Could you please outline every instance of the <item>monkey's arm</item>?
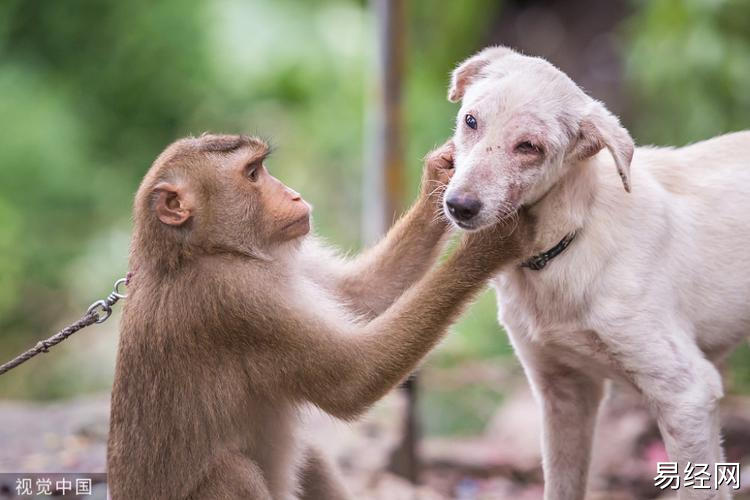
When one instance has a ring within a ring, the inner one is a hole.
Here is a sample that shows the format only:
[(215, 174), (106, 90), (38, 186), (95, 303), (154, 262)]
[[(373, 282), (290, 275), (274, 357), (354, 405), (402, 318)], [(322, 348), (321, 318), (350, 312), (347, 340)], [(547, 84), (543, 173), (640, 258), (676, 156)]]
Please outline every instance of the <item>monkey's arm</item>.
[(436, 261), (446, 239), (447, 228), (444, 220), (436, 220), (435, 209), (423, 200), (418, 200), (409, 211), (394, 224), (385, 237), (374, 246), (350, 261), (341, 258), (314, 242), (305, 248), (307, 267), (315, 281), (331, 290), (358, 313), (368, 319), (372, 319), (384, 311), (410, 286), (423, 275)]
[(463, 245), (441, 265), (434, 268), (381, 315), (364, 325), (358, 325), (334, 314), (319, 302), (312, 303), (309, 295), (290, 300), (277, 296), (277, 304), (263, 306), (263, 310), (275, 310), (274, 316), (259, 314), (254, 315), (252, 328), (257, 332), (275, 332), (250, 352), (249, 366), (266, 371), (265, 378), (283, 386), (283, 391), (298, 400), (310, 401), (331, 414), (344, 419), (354, 418), (382, 396), (413, 370), (418, 363), (440, 339), (467, 303), (484, 285), (486, 280), (502, 265), (518, 260), (520, 253), (518, 243), (513, 239), (500, 241), (479, 233), (469, 236), (474, 240), (487, 240), (479, 244)]
[(442, 193), (453, 172), (453, 147), (450, 141), (426, 156), (420, 196), (408, 212), (397, 221), (380, 242), (351, 261), (345, 261), (318, 246), (318, 252), (313, 251), (309, 267), (317, 281), (332, 290), (364, 317), (371, 319), (385, 311), (398, 297), (433, 265), (442, 248), (450, 225), (442, 213)]

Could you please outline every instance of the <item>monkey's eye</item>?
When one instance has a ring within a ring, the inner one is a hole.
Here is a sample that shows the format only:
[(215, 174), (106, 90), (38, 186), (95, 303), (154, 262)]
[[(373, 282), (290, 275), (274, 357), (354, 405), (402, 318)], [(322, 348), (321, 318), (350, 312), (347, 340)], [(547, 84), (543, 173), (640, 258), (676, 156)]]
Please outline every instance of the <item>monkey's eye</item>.
[(542, 147), (533, 143), (529, 141), (522, 141), (515, 146), (515, 150), (517, 153), (524, 154), (543, 155), (544, 151)]
[(468, 127), (475, 130), (477, 129), (477, 121), (475, 117), (471, 114), (466, 114), (465, 117), (465, 122)]
[(252, 182), (256, 182), (259, 176), (260, 170), (263, 166), (259, 163), (251, 163), (246, 166), (245, 170), (245, 174), (248, 179)]

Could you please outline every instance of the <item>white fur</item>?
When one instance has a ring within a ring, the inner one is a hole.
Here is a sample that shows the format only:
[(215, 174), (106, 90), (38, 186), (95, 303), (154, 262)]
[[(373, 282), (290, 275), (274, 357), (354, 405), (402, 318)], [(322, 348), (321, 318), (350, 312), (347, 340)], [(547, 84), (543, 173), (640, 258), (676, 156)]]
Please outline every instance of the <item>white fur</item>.
[[(628, 140), (618, 122), (598, 102), (585, 95), (569, 78), (545, 61), (497, 48), (476, 55), (456, 70), (451, 96), (463, 99), (456, 130), (456, 173), (445, 196), (470, 192), (484, 203), (471, 229), (478, 229), (526, 204), (538, 219), (538, 237), (527, 253), (529, 257), (553, 246), (573, 229), (579, 234), (567, 250), (540, 271), (511, 267), (494, 279), (502, 321), (544, 411), (543, 452), (547, 500), (580, 500), (584, 496), (594, 423), (605, 378), (615, 378), (632, 384), (643, 394), (655, 413), (670, 457), (683, 471), (686, 464), (723, 462), (717, 404), (723, 393), (721, 379), (714, 363), (721, 359), (750, 332), (750, 132), (733, 133), (681, 148), (636, 148), (630, 171), (631, 194), (624, 190), (613, 158), (627, 159)], [(582, 160), (573, 154), (592, 129), (582, 125), (594, 110), (599, 118), (594, 134), (602, 134), (606, 148)], [(518, 159), (512, 146), (527, 135), (545, 144), (544, 160), (531, 164)], [(680, 489), (680, 499), (731, 498), (728, 491)], [(487, 60), (464, 88), (455, 89), (461, 71), (474, 70), (483, 57)], [(479, 129), (472, 131), (462, 122), (466, 113), (477, 114)]]

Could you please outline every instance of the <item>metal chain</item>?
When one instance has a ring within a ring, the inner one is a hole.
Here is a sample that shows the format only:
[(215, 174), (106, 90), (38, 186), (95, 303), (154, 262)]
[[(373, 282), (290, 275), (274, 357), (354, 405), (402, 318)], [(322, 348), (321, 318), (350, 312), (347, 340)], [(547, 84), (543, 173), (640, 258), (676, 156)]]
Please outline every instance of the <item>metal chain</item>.
[(114, 283), (113, 290), (105, 299), (97, 301), (91, 304), (82, 318), (65, 328), (46, 340), (40, 341), (32, 348), (23, 353), (12, 360), (0, 366), (0, 376), (18, 366), (35, 356), (43, 352), (47, 353), (49, 348), (58, 344), (76, 332), (86, 327), (96, 323), (102, 323), (110, 317), (112, 312), (112, 306), (121, 299), (125, 299), (127, 295), (121, 292), (120, 288), (129, 284), (132, 274), (128, 273), (127, 277), (119, 279)]

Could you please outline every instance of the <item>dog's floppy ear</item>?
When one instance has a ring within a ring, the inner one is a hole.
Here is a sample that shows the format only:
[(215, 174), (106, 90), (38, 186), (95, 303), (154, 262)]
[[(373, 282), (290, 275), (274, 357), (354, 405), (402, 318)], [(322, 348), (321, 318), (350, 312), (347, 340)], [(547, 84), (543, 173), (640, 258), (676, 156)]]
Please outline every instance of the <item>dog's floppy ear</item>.
[(577, 141), (572, 152), (576, 159), (583, 159), (591, 157), (605, 147), (609, 150), (614, 160), (618, 173), (627, 192), (631, 192), (630, 177), (630, 166), (634, 151), (634, 142), (626, 129), (620, 125), (619, 120), (612, 114), (598, 101), (593, 101), (589, 111), (581, 120)]
[(475, 81), (483, 69), (492, 62), (507, 54), (512, 53), (512, 50), (505, 47), (490, 47), (484, 49), (478, 53), (462, 62), (452, 73), (451, 82), (448, 94), (448, 100), (451, 102), (456, 102), (462, 99), (466, 89), (469, 85)]

